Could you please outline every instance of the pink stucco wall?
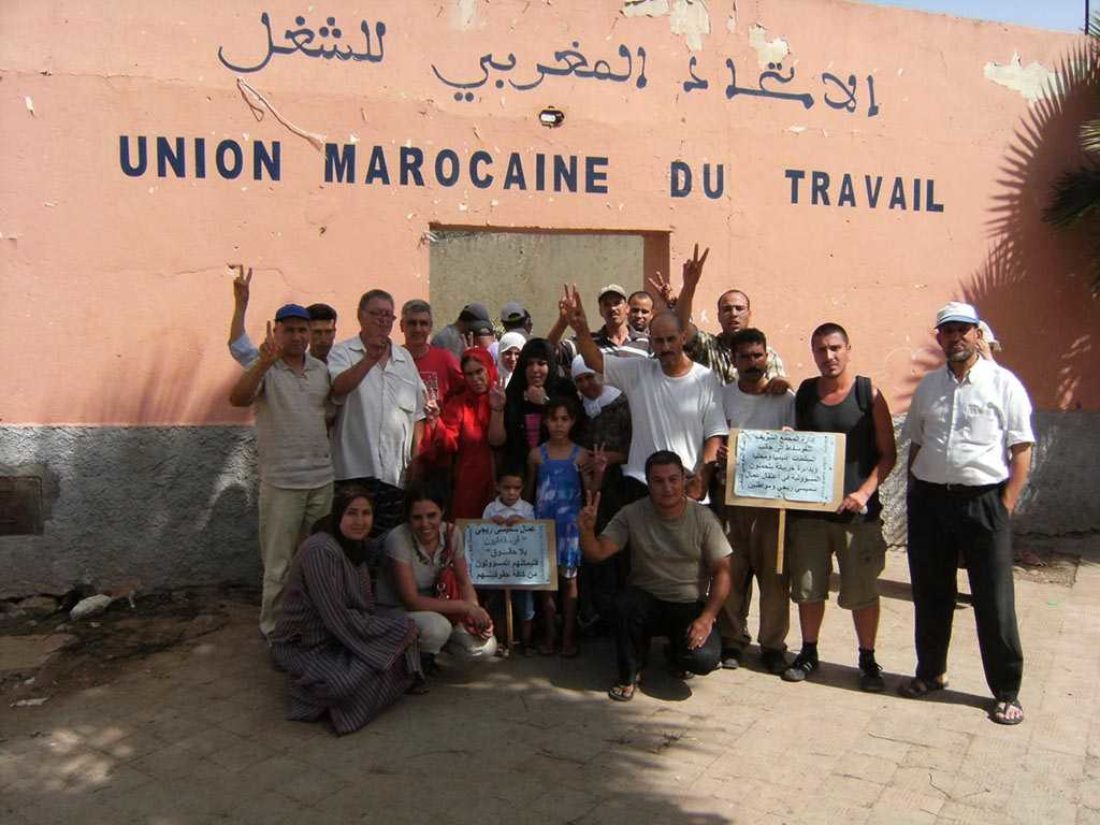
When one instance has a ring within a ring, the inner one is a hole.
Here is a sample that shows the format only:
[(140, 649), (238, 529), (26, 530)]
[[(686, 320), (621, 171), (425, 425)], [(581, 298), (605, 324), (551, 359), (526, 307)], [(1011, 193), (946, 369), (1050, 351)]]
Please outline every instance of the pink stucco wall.
[[(367, 287), (387, 287), (399, 300), (427, 295), (430, 225), (669, 232), (674, 270), (696, 241), (712, 248), (696, 314), (713, 330), (713, 300), (729, 285), (749, 292), (755, 316), (798, 379), (813, 372), (807, 333), (822, 320), (838, 320), (852, 332), (858, 366), (885, 387), (896, 412), (904, 409), (915, 380), (936, 358), (929, 330), (935, 309), (950, 298), (975, 298), (1007, 347), (1002, 361), (1022, 375), (1040, 408), (1099, 408), (1093, 343), (1100, 323), (1076, 270), (1080, 248), (1037, 220), (1050, 180), (1074, 159), (1071, 115), (985, 78), (985, 64), (1020, 60), (1055, 69), (1075, 37), (831, 0), (738, 0), (732, 31), (729, 0), (709, 3), (709, 26), (693, 53), (669, 16), (625, 16), (619, 3), (585, 0), (465, 2), (332, 2), (309, 11), (304, 3), (91, 3), (9, 0), (0, 6), (0, 273), (8, 383), (0, 415), (5, 424), (199, 424), (242, 420), (224, 399), (235, 372), (223, 344), (231, 300), (226, 261), (248, 261), (256, 268), (251, 328), (286, 300), (331, 302), (343, 314), (342, 332), (354, 333), (354, 301)], [(344, 61), (279, 52), (259, 71), (239, 74), (222, 65), (217, 50), (237, 66), (258, 64), (269, 50), (260, 12), (269, 14), (274, 45), (289, 49), (285, 32), (300, 14), (315, 33), (331, 15), (357, 53), (366, 51), (359, 23), (385, 23), (384, 59)], [(522, 153), (530, 182), (536, 152), (606, 157), (606, 193), (523, 192), (502, 187), (509, 153)], [(454, 187), (398, 185), (398, 153), (401, 146), (419, 147), (428, 159), (449, 146), (466, 162), (479, 149), (492, 155), (493, 185), (478, 190), (466, 172)], [(235, 84), (243, 76), (290, 124), (333, 143), (358, 145), (357, 183), (324, 182), (325, 154), (268, 115), (258, 122)], [(813, 103), (725, 92), (733, 59), (740, 88), (757, 88), (762, 68), (748, 35), (756, 23), (791, 46), (780, 72), (797, 72), (791, 82), (765, 81), (766, 88), (812, 95)], [(537, 89), (514, 90), (572, 59), (553, 60), (576, 40), (591, 70), (600, 58), (624, 75), (620, 43), (633, 55), (626, 80), (546, 73)], [(156, 175), (155, 136), (187, 139), (186, 176)], [(251, 179), (251, 141), (281, 144), (281, 180)], [(147, 136), (150, 169), (134, 178), (120, 169), (120, 137)], [(214, 146), (227, 138), (244, 147), (246, 173), (227, 181), (215, 171)], [(857, 78), (855, 112), (831, 108), (823, 97), (844, 98), (821, 77)], [(683, 199), (670, 196), (670, 164), (675, 160), (695, 169), (695, 192)], [(940, 212), (912, 210), (911, 179), (932, 180)], [(372, 146), (387, 151), (391, 184), (363, 183)], [(726, 192), (715, 200), (702, 193), (702, 163), (724, 164)], [(812, 205), (809, 178), (815, 169), (830, 174), (832, 206)], [(908, 180), (907, 210), (887, 208), (895, 175)], [(432, 70), (454, 82), (488, 80), (467, 103)], [(549, 104), (566, 112), (560, 129), (541, 128), (536, 115)], [(877, 209), (867, 204), (863, 175), (885, 176)], [(844, 173), (854, 177), (856, 206), (835, 205)], [(195, 177), (193, 138), (207, 141), (206, 178)], [(692, 54), (709, 89), (683, 90)], [(479, 59), (490, 52), (498, 64), (514, 53), (515, 69), (480, 69)], [(792, 203), (787, 169), (805, 171), (798, 204)], [(868, 76), (873, 77), (878, 114), (869, 117)], [(639, 46), (645, 49), (645, 88), (639, 88)]]

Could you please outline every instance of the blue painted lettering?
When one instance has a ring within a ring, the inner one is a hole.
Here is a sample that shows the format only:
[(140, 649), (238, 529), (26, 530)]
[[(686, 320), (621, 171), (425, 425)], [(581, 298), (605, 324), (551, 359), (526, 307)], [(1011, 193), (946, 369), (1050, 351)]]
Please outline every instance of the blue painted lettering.
[(682, 198), (686, 197), (691, 193), (692, 187), (692, 172), (690, 167), (687, 163), (677, 160), (670, 163), (670, 195), (674, 198)]
[(514, 152), (510, 155), (504, 183), (504, 189), (517, 188), (522, 191), (526, 189), (526, 184), (524, 172), (520, 155)]
[(493, 159), (489, 153), (483, 150), (480, 150), (473, 153), (470, 159), (469, 170), (471, 180), (476, 188), (483, 189), (490, 187), (494, 179), (492, 174), (486, 173), (483, 175), (479, 172), (478, 165), (483, 165), (488, 166), (492, 165)]
[(787, 169), (784, 174), (791, 182), (791, 189), (790, 202), (796, 205), (799, 201), (799, 183), (805, 178), (805, 173), (803, 170), (791, 169)]
[(177, 178), (185, 177), (185, 157), (184, 138), (180, 137), (175, 138), (173, 151), (167, 138), (158, 136), (156, 145), (157, 149), (157, 167), (158, 177), (167, 177), (167, 167), (171, 167)]
[(711, 180), (711, 163), (705, 163), (703, 171), (703, 190), (707, 198), (714, 199), (720, 198), (724, 192), (724, 164), (716, 164), (716, 182), (712, 187)]
[(130, 141), (128, 136), (119, 136), (119, 159), (121, 170), (129, 177), (139, 177), (145, 173), (147, 166), (147, 142), (144, 136), (137, 136), (137, 146), (138, 160), (136, 166), (131, 162), (130, 149)]
[(606, 182), (608, 161), (607, 157), (590, 156), (585, 158), (585, 186), (584, 191), (589, 194), (605, 194), (609, 191)]
[(376, 179), (384, 185), (390, 185), (390, 177), (384, 151), (382, 146), (375, 145), (372, 150), (364, 182), (371, 185)]
[(400, 185), (407, 185), (410, 177), (414, 179), (416, 186), (422, 187), (424, 183), (421, 168), (424, 159), (422, 150), (416, 147), (402, 147), (400, 151)]
[[(215, 157), (216, 166), (220, 175), (227, 179), (235, 179), (240, 175), (243, 168), (243, 153), (240, 146), (236, 141), (225, 139), (220, 142), (217, 147)], [(232, 156), (233, 166), (226, 165), (226, 154)]]

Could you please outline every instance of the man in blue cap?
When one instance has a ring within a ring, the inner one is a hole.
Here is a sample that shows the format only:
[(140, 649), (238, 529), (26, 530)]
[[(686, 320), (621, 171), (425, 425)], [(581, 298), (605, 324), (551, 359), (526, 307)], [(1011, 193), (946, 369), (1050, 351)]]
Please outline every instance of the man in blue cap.
[(966, 563), (986, 680), (995, 698), (990, 717), (999, 724), (1018, 725), (1024, 718), (1018, 697), (1024, 663), (1015, 614), (1010, 520), (1028, 476), (1034, 439), (1030, 420), (1032, 408), (1026, 391), (1014, 374), (979, 355), (979, 319), (973, 306), (953, 301), (942, 308), (936, 317), (936, 338), (946, 358), (946, 365), (925, 375), (914, 394), (905, 427), (910, 439), (909, 470), (911, 475), (908, 502), (908, 556), (915, 613), (916, 675), (900, 687), (901, 695), (916, 699), (946, 687), (947, 656), (955, 607), (957, 567), (960, 556)]
[(276, 312), (274, 323), (268, 322), (266, 339), (259, 348), (258, 358), (244, 371), (230, 393), (229, 402), (238, 407), (254, 406), (260, 482), (259, 511), (259, 540), (264, 570), (260, 630), (266, 638), (274, 630), (286, 578), (296, 546), (318, 518), (330, 513), (334, 478), (326, 421), (331, 408), (329, 402), (331, 379), (324, 363), (306, 353), (310, 340), (310, 313), (302, 306), (287, 303)]

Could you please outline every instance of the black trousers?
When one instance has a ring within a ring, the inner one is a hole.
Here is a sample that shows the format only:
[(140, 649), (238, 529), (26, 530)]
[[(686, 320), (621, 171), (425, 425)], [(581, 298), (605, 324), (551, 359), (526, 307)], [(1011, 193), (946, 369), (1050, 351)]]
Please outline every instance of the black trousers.
[(620, 684), (633, 684), (645, 665), (651, 641), (654, 636), (667, 636), (670, 647), (670, 663), (677, 669), (701, 675), (709, 673), (718, 668), (720, 662), (721, 640), (716, 627), (712, 629), (704, 644), (695, 650), (688, 650), (687, 635), (688, 626), (701, 614), (705, 606), (703, 602), (678, 603), (663, 601), (644, 590), (630, 586), (620, 593), (617, 600), (616, 631), (615, 635)]
[(964, 559), (969, 577), (980, 650), (987, 683), (996, 700), (1016, 700), (1022, 679), (1023, 657), (1014, 606), (1010, 517), (1001, 500), (1002, 484), (960, 489), (913, 480), (908, 497), (908, 555), (915, 612), (915, 643), (917, 655), (917, 677), (928, 682), (945, 674), (956, 600), (958, 558)]

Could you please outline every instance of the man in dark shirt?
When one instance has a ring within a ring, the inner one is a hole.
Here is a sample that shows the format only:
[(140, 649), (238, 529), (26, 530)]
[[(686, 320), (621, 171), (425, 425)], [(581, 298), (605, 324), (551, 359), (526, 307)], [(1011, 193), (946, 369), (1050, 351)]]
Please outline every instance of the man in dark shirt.
[(812, 353), (821, 376), (804, 381), (797, 392), (795, 405), (796, 429), (846, 434), (844, 498), (836, 514), (797, 513), (791, 523), (790, 577), (792, 598), (798, 605), (803, 648), (781, 678), (790, 682), (804, 681), (818, 666), (817, 644), (827, 598), (831, 555), (836, 555), (840, 576), (839, 606), (852, 611), (859, 649), (860, 688), (866, 691), (881, 692), (885, 686), (874, 653), (880, 610), (877, 580), (886, 562), (878, 490), (896, 462), (896, 443), (887, 401), (869, 380), (848, 369), (851, 349), (846, 331), (835, 323), (820, 325), (811, 336)]

